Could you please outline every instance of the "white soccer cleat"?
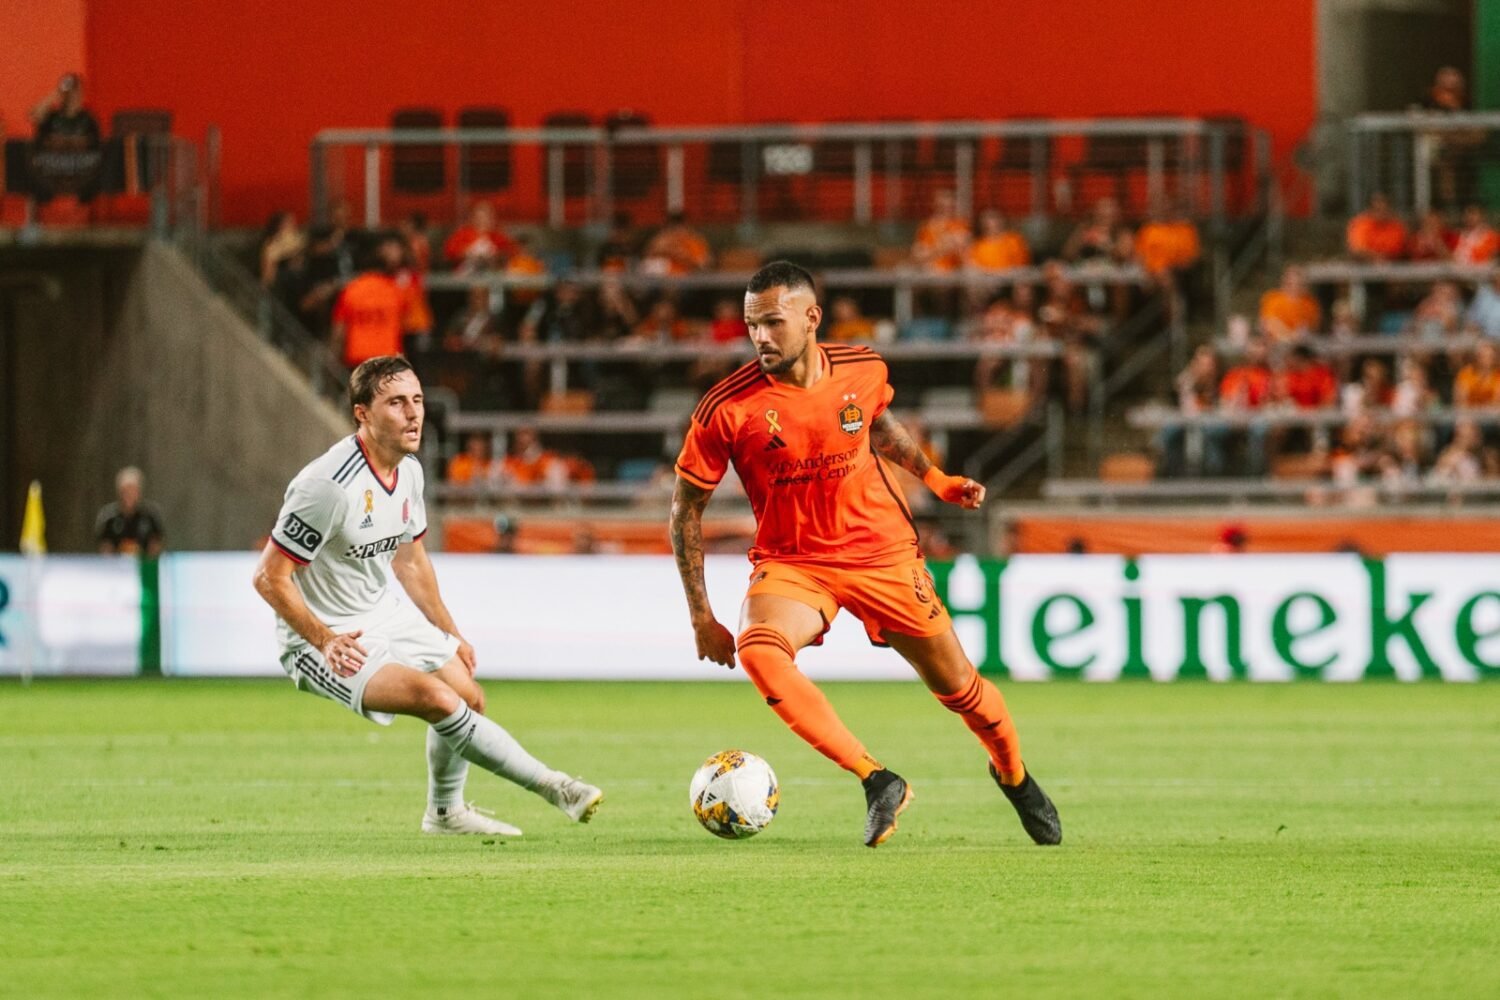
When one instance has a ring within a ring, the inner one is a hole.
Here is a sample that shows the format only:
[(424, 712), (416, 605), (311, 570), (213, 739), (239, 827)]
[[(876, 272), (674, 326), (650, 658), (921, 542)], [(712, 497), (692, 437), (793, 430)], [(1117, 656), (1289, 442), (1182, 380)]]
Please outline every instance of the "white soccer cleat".
[(427, 834), (486, 835), (517, 837), (522, 835), (522, 829), (494, 818), (492, 811), (479, 808), (470, 803), (462, 803), (450, 809), (435, 811), (429, 809), (424, 815), (421, 826), (422, 832)]
[(604, 794), (599, 788), (557, 771), (556, 777), (540, 786), (538, 790), (542, 796), (576, 822), (588, 823), (602, 802)]

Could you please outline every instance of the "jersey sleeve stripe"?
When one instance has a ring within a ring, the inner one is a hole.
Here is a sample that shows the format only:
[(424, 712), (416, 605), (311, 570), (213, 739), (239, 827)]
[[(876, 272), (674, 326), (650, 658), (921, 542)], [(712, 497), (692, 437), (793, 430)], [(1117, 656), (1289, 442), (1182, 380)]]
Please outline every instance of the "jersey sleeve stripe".
[(697, 476), (683, 468), (682, 464), (678, 464), (674, 467), (677, 474), (691, 483), (700, 488), (708, 490), (715, 489), (720, 481), (709, 481)]
[(293, 552), (273, 537), (270, 540), (284, 555), (299, 565), (306, 566), (310, 564), (309, 560)]
[(693, 418), (702, 424), (724, 399), (730, 398), (739, 391), (755, 382), (758, 372), (746, 372), (731, 376), (718, 384), (705, 395), (693, 413)]
[(413, 542), (420, 541), (428, 533), (428, 529), (424, 528), (421, 532), (413, 536)]
[(703, 406), (701, 416), (696, 418), (698, 423), (706, 425), (708, 421), (721, 406), (740, 396), (757, 389), (761, 386), (762, 375), (757, 371), (753, 377), (713, 401), (711, 405)]

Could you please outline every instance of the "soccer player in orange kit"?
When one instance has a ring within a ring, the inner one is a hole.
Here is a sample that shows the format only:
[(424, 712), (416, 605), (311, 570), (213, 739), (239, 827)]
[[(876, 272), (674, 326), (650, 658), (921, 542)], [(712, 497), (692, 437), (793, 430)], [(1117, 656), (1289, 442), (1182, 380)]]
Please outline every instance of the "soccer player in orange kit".
[[(934, 592), (908, 508), (885, 466), (887, 460), (920, 478), (943, 500), (974, 510), (984, 499), (984, 488), (973, 480), (946, 475), (929, 461), (887, 408), (893, 396), (885, 362), (868, 348), (816, 343), (821, 314), (810, 273), (783, 260), (763, 267), (746, 287), (745, 320), (758, 357), (710, 389), (694, 412), (678, 462), (670, 532), (700, 657), (733, 668), (736, 657), (767, 703), (799, 737), (862, 781), (867, 801), (866, 846), (876, 847), (890, 836), (913, 795), (906, 781), (875, 759), (843, 724), (823, 693), (795, 667), (796, 650), (819, 643), (841, 607), (861, 620), (872, 643), (896, 648), (943, 705), (960, 716), (988, 750), (990, 774), (1018, 813), (1023, 827), (1037, 844), (1060, 844), (1062, 831), (1055, 807), (1022, 763), (1017, 734), (1000, 692), (977, 672), (956, 638), (949, 615)], [(731, 463), (746, 489), (758, 525), (749, 557), (753, 565), (737, 638), (714, 617), (703, 574), (702, 511)]]

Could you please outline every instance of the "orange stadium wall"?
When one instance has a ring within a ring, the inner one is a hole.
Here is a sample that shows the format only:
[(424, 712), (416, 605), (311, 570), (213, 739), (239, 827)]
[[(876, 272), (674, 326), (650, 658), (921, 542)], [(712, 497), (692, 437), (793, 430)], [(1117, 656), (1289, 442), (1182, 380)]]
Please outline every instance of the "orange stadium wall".
[(9, 135), (27, 135), (30, 131), (29, 112), (41, 98), (51, 91), (63, 74), (70, 71), (84, 71), (87, 65), (85, 45), (86, 0), (0, 0), (0, 119), (1, 131)]
[(257, 224), (278, 207), (306, 208), (309, 139), (324, 126), (383, 126), (395, 106), (429, 103), (452, 113), (465, 103), (508, 106), (517, 125), (535, 124), (549, 111), (575, 109), (599, 115), (616, 108), (633, 107), (660, 124), (789, 121), (1236, 113), (1271, 131), (1280, 152), (1298, 141), (1316, 116), (1315, 0), (1208, 3), (1197, 0), (1077, 0), (1064, 4), (939, 0), (851, 4), (840, 0), (643, 0), (627, 5), (588, 0), (550, 4), (415, 4), (407, 0), (365, 0), (357, 5), (311, 0), (226, 4), (186, 0), (74, 0), (86, 6), (85, 38), (91, 104), (100, 112), (147, 105), (174, 109), (178, 133), (197, 138), (210, 123), (223, 129), (223, 212), (228, 223)]

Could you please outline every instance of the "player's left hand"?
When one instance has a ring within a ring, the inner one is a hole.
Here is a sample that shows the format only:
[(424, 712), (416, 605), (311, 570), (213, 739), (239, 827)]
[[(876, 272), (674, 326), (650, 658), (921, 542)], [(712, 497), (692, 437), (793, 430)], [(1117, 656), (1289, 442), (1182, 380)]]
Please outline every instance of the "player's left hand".
[(958, 505), (965, 509), (974, 510), (980, 507), (985, 499), (986, 491), (983, 485), (972, 479), (962, 476), (950, 476), (943, 473), (934, 466), (929, 469), (924, 481), (935, 494), (944, 501)]
[(475, 675), (477, 668), (477, 657), (473, 646), (463, 638), (459, 636), (459, 644), (456, 655), (467, 670), (471, 677)]

